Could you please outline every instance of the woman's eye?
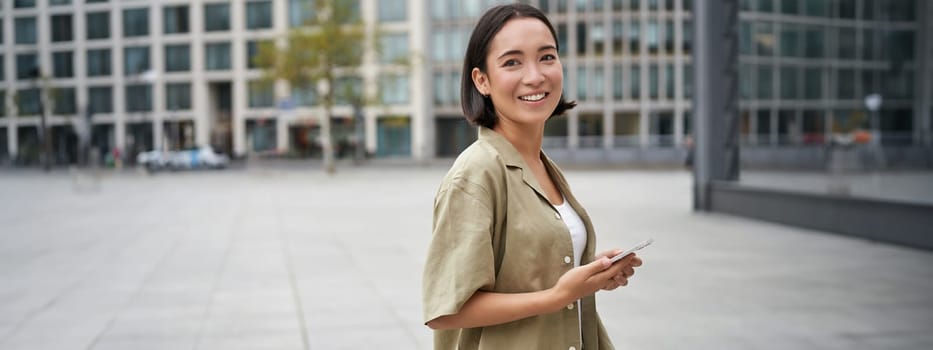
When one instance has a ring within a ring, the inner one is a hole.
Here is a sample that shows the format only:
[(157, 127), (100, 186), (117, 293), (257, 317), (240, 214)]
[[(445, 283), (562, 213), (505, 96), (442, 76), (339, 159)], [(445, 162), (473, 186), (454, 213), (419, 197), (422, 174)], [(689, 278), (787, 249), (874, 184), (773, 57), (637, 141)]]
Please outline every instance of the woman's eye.
[(557, 59), (555, 58), (557, 57), (551, 54), (547, 54), (542, 57), (542, 61), (549, 61)]
[(503, 64), (504, 67), (514, 66), (519, 64), (519, 62), (517, 60), (511, 59), (506, 61)]

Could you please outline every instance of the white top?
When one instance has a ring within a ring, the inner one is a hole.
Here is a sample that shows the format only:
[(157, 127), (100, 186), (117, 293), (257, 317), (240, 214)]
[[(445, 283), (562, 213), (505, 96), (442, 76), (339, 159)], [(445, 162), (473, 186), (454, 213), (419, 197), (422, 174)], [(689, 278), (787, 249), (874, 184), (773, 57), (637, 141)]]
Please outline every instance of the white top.
[[(580, 217), (574, 209), (569, 204), (564, 197), (562, 203), (554, 206), (558, 211), (561, 217), (568, 229), (571, 237), (574, 256), (574, 267), (580, 266), (583, 252), (586, 246), (587, 238), (587, 234), (585, 225)], [(582, 320), (581, 303), (578, 299), (575, 304), (578, 312), (579, 329), (581, 330), (580, 338), (582, 343)]]

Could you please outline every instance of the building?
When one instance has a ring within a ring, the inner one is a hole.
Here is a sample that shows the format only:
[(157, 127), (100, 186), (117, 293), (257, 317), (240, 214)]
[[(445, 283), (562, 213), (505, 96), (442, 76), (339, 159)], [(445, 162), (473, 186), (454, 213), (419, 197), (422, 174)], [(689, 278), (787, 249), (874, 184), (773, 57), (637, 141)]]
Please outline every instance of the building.
[[(145, 149), (176, 149), (208, 144), (240, 157), (253, 152), (305, 156), (316, 156), (317, 117), (323, 112), (316, 104), (314, 87), (291, 87), (281, 82), (270, 88), (258, 83), (261, 73), (250, 60), (260, 42), (277, 39), (312, 15), (311, 0), (125, 0), (11, 0), (1, 4), (0, 101), (0, 157), (26, 164), (38, 161), (42, 91), (50, 91), (47, 115), (55, 159), (62, 163), (74, 161), (78, 139), (90, 119), (95, 148), (104, 152), (117, 148), (126, 156)], [(922, 158), (931, 148), (931, 60), (931, 6), (921, 0), (741, 0), (738, 27), (742, 160), (752, 164), (797, 163), (816, 164), (832, 135), (858, 126), (881, 129), (883, 143), (906, 159)], [(547, 124), (545, 146), (554, 158), (584, 161), (679, 163), (691, 130), (692, 69), (691, 60), (692, 0), (525, 0), (547, 12), (558, 31), (565, 74), (565, 94), (580, 106)], [(475, 138), (475, 132), (462, 119), (459, 104), (460, 64), (472, 26), (484, 9), (505, 0), (356, 0), (362, 22), (379, 32), (380, 52), (366, 52), (361, 73), (343, 77), (339, 83), (379, 95), (379, 103), (363, 107), (360, 120), (347, 102), (335, 108), (335, 137), (351, 145), (361, 124), (366, 150), (378, 157), (451, 158)], [(862, 99), (871, 92), (881, 94), (884, 101), (874, 125)], [(410, 64), (395, 64), (403, 56)]]

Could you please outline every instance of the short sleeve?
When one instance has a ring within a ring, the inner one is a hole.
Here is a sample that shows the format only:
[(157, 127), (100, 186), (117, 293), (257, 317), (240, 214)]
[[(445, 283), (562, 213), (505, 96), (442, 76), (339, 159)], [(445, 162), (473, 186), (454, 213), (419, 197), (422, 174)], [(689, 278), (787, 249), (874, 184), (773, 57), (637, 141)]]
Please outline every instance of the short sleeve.
[(495, 285), (494, 257), (492, 241), (494, 222), (494, 214), (492, 200), (484, 188), (460, 178), (455, 178), (444, 183), (435, 197), (433, 229), (433, 234), (424, 268), (423, 283), (423, 291), (424, 321), (427, 322), (441, 316), (456, 314), (467, 300), (479, 289), (491, 290)]

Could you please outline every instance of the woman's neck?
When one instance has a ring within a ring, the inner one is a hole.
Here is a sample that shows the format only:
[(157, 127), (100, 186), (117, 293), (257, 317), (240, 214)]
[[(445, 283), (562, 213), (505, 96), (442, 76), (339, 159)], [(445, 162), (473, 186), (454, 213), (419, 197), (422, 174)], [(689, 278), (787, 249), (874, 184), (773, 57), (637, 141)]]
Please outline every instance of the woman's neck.
[(507, 139), (516, 149), (520, 153), (527, 163), (540, 159), (540, 153), (542, 146), (543, 138), (544, 124), (536, 125), (517, 125), (501, 119), (498, 124), (492, 129)]

